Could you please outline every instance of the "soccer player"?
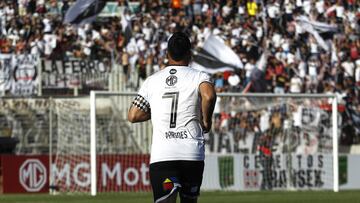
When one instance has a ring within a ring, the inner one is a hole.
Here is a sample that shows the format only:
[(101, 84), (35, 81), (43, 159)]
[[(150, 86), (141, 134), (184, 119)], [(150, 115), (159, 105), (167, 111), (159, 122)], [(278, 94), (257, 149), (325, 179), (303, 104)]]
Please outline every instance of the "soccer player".
[(191, 59), (191, 44), (189, 39), (184, 33), (175, 32), (168, 41), (167, 53), (168, 65), (161, 70), (146, 79), (132, 103), (132, 105), (128, 113), (128, 120), (133, 123), (145, 121), (151, 119), (153, 127), (153, 132), (150, 162), (150, 179), (152, 186), (155, 203), (175, 203), (179, 192), (181, 203), (196, 203), (199, 195), (202, 179), (204, 167), (204, 133), (208, 132), (211, 128), (212, 122), (212, 115), (214, 108), (216, 99), (216, 95), (213, 84), (210, 80), (209, 74), (193, 69), (188, 66)]

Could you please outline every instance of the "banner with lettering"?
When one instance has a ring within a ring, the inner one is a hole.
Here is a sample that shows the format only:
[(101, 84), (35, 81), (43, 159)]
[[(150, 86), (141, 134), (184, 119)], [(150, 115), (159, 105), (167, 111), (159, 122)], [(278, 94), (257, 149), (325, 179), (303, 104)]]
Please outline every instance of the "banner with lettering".
[[(29, 192), (33, 193), (44, 192), (48, 192), (50, 187), (49, 176), (51, 176), (54, 181), (52, 188), (63, 192), (69, 191), (72, 188), (76, 188), (78, 192), (89, 192), (91, 183), (90, 176), (90, 165), (88, 156), (74, 156), (61, 164), (51, 164), (52, 173), (50, 173), (49, 166), (49, 156), (45, 155), (31, 156), (2, 155), (1, 158), (3, 177), (3, 193), (22, 193)], [(149, 155), (98, 155), (97, 180), (98, 192), (120, 191), (151, 191), (149, 175)], [(76, 161), (74, 161), (74, 157), (77, 157)]]
[(90, 88), (100, 90), (104, 90), (108, 89), (109, 74), (111, 70), (111, 64), (109, 60), (97, 61), (99, 60), (87, 60), (72, 58), (73, 59), (59, 61), (43, 60), (41, 64), (42, 86), (43, 89), (64, 89), (76, 87), (81, 88)]
[(4, 92), (9, 93), (16, 96), (28, 96), (37, 94), (38, 89), (39, 81), (37, 66), (39, 57), (36, 55), (18, 55), (0, 54), (0, 91)]
[(2, 155), (1, 158), (3, 178), (3, 193), (21, 193), (32, 192), (32, 193), (43, 192), (44, 193), (49, 191), (49, 182), (48, 178), (49, 172), (49, 157), (44, 155), (38, 156), (24, 156), (6, 155)]
[[(206, 156), (202, 190), (220, 190), (251, 191), (264, 189), (283, 190), (287, 188), (304, 189), (332, 189), (332, 179), (331, 156), (319, 154), (313, 155), (276, 155), (265, 161), (262, 156), (254, 155), (239, 154), (219, 155), (212, 154)], [(99, 192), (122, 191), (151, 191), (149, 175), (149, 155), (99, 155), (97, 164), (97, 187)], [(28, 193), (49, 192), (49, 155), (43, 155), (31, 156), (3, 155), (1, 157), (3, 180), (3, 193)], [(90, 191), (90, 165), (87, 158), (83, 157), (75, 162), (71, 160), (60, 165), (51, 164), (52, 177), (55, 181), (53, 188), (65, 191), (70, 188), (77, 188), (82, 191)], [(339, 179), (340, 189), (360, 189), (360, 155), (342, 155), (339, 160)]]
[(12, 69), (12, 55), (10, 54), (0, 54), (0, 91), (3, 92), (4, 92), (11, 89)]
[[(206, 156), (203, 182), (202, 187), (203, 190), (222, 190), (245, 191), (272, 190), (286, 190), (292, 188), (298, 190), (319, 190), (327, 189), (332, 190), (333, 186), (333, 177), (332, 156), (321, 154), (305, 155), (293, 154), (289, 155), (283, 154), (279, 154), (268, 157), (251, 154), (230, 154), (226, 155), (210, 154)], [(350, 189), (360, 188), (360, 184), (359, 180), (360, 176), (358, 172), (360, 169), (360, 155), (342, 155), (339, 160), (339, 183), (340, 189)]]

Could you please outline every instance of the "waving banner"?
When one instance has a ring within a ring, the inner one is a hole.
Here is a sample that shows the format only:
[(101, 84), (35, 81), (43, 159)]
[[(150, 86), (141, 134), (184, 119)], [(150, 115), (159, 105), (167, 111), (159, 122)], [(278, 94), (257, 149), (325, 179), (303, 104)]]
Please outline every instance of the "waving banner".
[(37, 93), (37, 88), (39, 83), (38, 78), (37, 63), (38, 65), (38, 56), (34, 55), (18, 55), (4, 54), (0, 54), (0, 92), (10, 93), (17, 96), (26, 96), (33, 95)]
[(221, 72), (229, 70), (239, 69), (243, 68), (243, 64), (237, 54), (229, 47), (218, 37), (212, 35), (206, 40), (203, 47), (198, 51), (194, 52), (194, 61), (191, 66), (194, 68), (207, 72), (212, 73)]
[(11, 83), (12, 65), (12, 55), (8, 54), (0, 54), (0, 92), (4, 92), (11, 89)]
[(70, 8), (67, 12), (64, 19), (64, 23), (77, 24), (83, 24), (90, 23), (95, 20), (96, 16), (100, 13), (105, 6), (107, 1), (103, 0), (77, 0)]

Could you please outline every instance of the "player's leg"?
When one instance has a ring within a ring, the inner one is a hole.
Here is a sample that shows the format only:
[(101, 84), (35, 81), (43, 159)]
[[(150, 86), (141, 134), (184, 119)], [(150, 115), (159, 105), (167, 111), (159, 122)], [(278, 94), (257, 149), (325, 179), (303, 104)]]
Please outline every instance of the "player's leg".
[(163, 162), (159, 162), (150, 164), (150, 181), (152, 186), (154, 201), (156, 203), (176, 203), (177, 194), (181, 186), (179, 182), (179, 171), (178, 173), (179, 166), (178, 161), (165, 161)]
[(204, 167), (204, 161), (182, 161), (181, 164), (181, 173), (180, 182), (182, 186), (180, 190), (180, 197), (181, 203), (197, 203), (197, 200), (200, 193), (200, 189), (202, 182)]
[(182, 196), (180, 196), (181, 203), (197, 203), (197, 197), (195, 198), (189, 198)]
[(176, 203), (177, 196), (178, 192), (177, 191), (173, 193), (171, 195), (165, 199), (157, 201), (155, 202), (158, 203)]

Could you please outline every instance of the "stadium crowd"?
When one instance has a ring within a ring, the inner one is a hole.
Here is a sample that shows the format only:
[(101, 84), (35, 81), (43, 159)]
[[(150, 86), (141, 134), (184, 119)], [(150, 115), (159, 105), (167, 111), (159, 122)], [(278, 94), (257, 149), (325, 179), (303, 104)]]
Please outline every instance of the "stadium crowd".
[[(135, 1), (117, 0), (118, 4), (124, 9), (124, 13), (119, 17), (100, 18), (92, 24), (74, 26), (63, 24), (64, 15), (75, 0), (29, 0), (7, 1), (0, 1), (0, 53), (26, 53), (39, 54), (48, 59), (62, 59), (68, 57), (77, 57), (93, 59), (115, 56), (114, 60), (122, 66), (128, 80), (132, 72), (137, 72), (142, 80), (166, 63), (166, 42), (172, 32), (179, 30), (188, 33), (191, 37), (194, 49), (200, 48), (210, 35), (217, 35), (238, 54), (244, 66), (240, 69), (213, 74), (217, 92), (234, 92), (250, 91), (282, 93), (337, 93), (351, 114), (350, 122), (360, 125), (360, 1), (352, 0), (214, 0), (157, 0), (151, 1), (141, 0)], [(310, 33), (297, 22), (301, 18), (314, 23), (325, 23), (331, 27), (336, 27), (336, 31), (328, 29), (320, 33)], [(264, 51), (267, 55), (266, 66), (263, 70), (263, 77), (253, 82), (252, 86), (247, 86), (252, 80), (252, 73), (257, 67)], [(261, 88), (256, 88), (258, 84)]]

